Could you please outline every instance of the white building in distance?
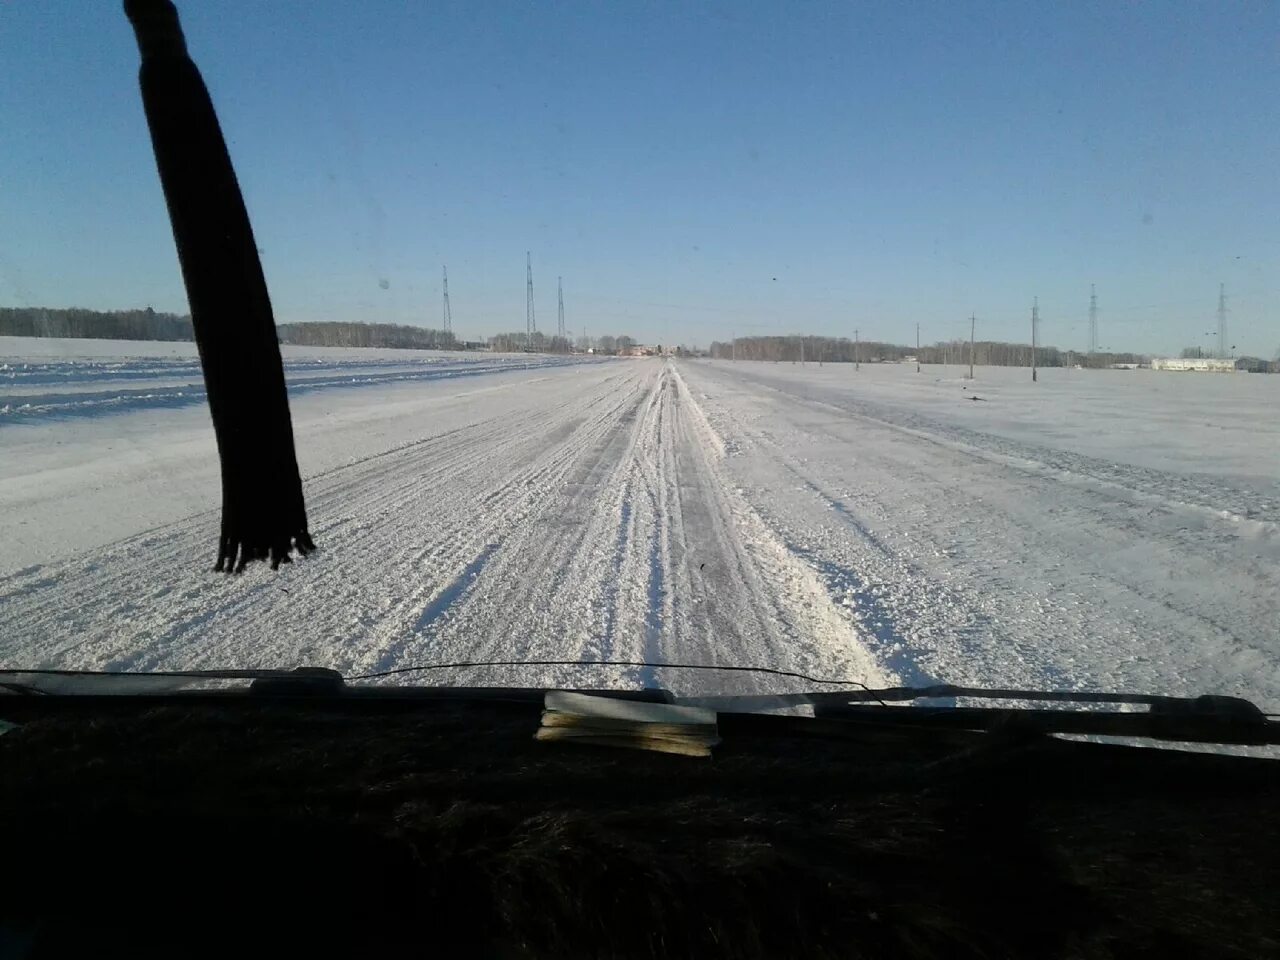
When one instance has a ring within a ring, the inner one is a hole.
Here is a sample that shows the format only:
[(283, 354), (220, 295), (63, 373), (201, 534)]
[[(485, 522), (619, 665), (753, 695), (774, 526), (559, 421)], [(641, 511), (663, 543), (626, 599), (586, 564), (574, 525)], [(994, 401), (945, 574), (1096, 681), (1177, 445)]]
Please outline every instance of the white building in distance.
[(1210, 358), (1152, 358), (1151, 363), (1152, 370), (1215, 372), (1235, 372), (1237, 363), (1232, 359)]

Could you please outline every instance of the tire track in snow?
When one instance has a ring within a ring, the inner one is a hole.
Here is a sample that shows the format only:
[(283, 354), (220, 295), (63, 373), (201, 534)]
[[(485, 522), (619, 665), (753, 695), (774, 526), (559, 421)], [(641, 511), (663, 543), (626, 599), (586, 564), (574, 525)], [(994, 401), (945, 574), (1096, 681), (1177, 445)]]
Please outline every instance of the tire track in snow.
[[(369, 669), (383, 670), (439, 658), (440, 638), (458, 608), (470, 603), (472, 591), (494, 578), (513, 584), (520, 582), (522, 571), (507, 572), (506, 561), (536, 522), (539, 504), (549, 490), (556, 489), (600, 436), (610, 434), (641, 391), (633, 385), (619, 397), (613, 389), (606, 396), (610, 404), (600, 415), (569, 433), (558, 431), (561, 441), (541, 448), (542, 454), (525, 457), (530, 466), (510, 476), (504, 484), (482, 496), (476, 508), (466, 512), (470, 519), (455, 535), (456, 542), (445, 544), (444, 552), (455, 560), (441, 565), (446, 569), (457, 568), (458, 560), (469, 556), (467, 567), (484, 558), (473, 577), (462, 584), (463, 588), (424, 622), (420, 615), (412, 625), (396, 617), (383, 617), (375, 629), (381, 656)], [(425, 586), (413, 591), (403, 608), (409, 612), (425, 603), (430, 611), (438, 603), (437, 587)], [(477, 659), (477, 651), (484, 649), (482, 635), (473, 632), (465, 649), (452, 659)], [(507, 589), (501, 609), (512, 605), (513, 590)], [(494, 659), (508, 658), (494, 654)]]
[[(543, 436), (564, 419), (558, 401), (484, 421), (470, 429), (424, 438), (324, 474), (307, 484), (314, 531), (325, 550), (280, 576), (254, 566), (237, 578), (215, 577), (192, 565), (216, 540), (218, 515), (211, 511), (19, 577), (0, 580), (0, 598), (10, 641), (21, 646), (5, 662), (144, 669), (181, 664), (275, 665), (335, 660), (365, 666), (358, 648), (376, 626), (416, 599), (414, 581), (430, 591), (432, 571), (458, 569), (473, 559), (474, 518), (484, 510), (477, 499), (505, 499), (512, 488), (528, 489), (545, 473)], [(618, 376), (591, 378), (571, 401), (580, 419), (600, 407), (595, 421), (606, 424), (619, 392)], [(526, 461), (530, 468), (511, 475), (504, 467), (509, 456)], [(49, 590), (30, 590), (34, 577), (47, 581)], [(139, 584), (155, 585), (154, 593), (139, 589)]]
[[(666, 451), (666, 472), (676, 480), (667, 485), (673, 504), (666, 512), (672, 525), (669, 559), (671, 590), (682, 600), (664, 637), (665, 659), (775, 666), (813, 675), (845, 678), (870, 684), (890, 683), (896, 678), (877, 664), (857, 623), (835, 604), (812, 569), (793, 555), (746, 501), (724, 470), (724, 441), (713, 428), (676, 366), (672, 366), (671, 440)], [(779, 682), (768, 677), (721, 679), (720, 683), (734, 690), (749, 686), (762, 693), (779, 689)], [(688, 690), (692, 679), (661, 672), (664, 685)]]
[[(234, 580), (206, 576), (208, 570), (192, 570), (193, 558), (202, 555), (217, 538), (218, 511), (209, 511), (89, 553), (85, 559), (48, 566), (50, 590), (19, 611), (23, 621), (39, 626), (54, 617), (69, 642), (43, 654), (61, 662), (78, 647), (89, 644), (99, 662), (114, 641), (121, 653), (108, 655), (104, 665), (117, 669), (154, 669), (167, 646), (181, 645), (194, 627), (208, 628), (222, 618), (238, 618), (247, 606), (261, 603), (267, 580), (256, 566)], [(483, 426), (472, 436), (459, 439), (450, 436), (434, 437), (402, 447), (390, 457), (369, 459), (323, 474), (318, 489), (309, 490), (312, 516), (329, 517), (312, 527), (322, 542), (360, 541), (359, 532), (366, 527), (380, 529), (376, 517), (405, 504), (406, 495), (444, 471), (469, 467), (486, 454), (495, 434)], [(358, 519), (338, 508), (373, 476), (380, 480), (374, 495), (365, 497)], [(152, 600), (168, 599), (155, 612), (165, 617), (144, 615), (149, 604), (137, 602), (136, 583), (164, 583)], [(368, 544), (372, 558), (395, 559), (385, 541), (375, 540)], [(309, 621), (314, 628), (323, 628), (330, 605), (320, 606), (320, 616)], [(447, 448), (452, 458), (431, 468), (423, 465), (434, 463)], [(149, 651), (142, 660), (127, 652), (138, 648)], [(324, 562), (328, 551), (307, 563)], [(336, 562), (350, 563), (350, 553)]]
[[(608, 428), (577, 447), (577, 456), (537, 502), (526, 522), (512, 529), (473, 588), (434, 636), (413, 638), (405, 652), (405, 661), (431, 659), (581, 658), (595, 660), (623, 654), (610, 648), (613, 632), (610, 626), (620, 615), (617, 586), (628, 578), (611, 567), (611, 551), (617, 540), (617, 515), (628, 516), (629, 466), (643, 428), (644, 412), (653, 387), (655, 365), (641, 362), (633, 366), (637, 381)], [(486, 670), (485, 682), (528, 683), (529, 672)], [(563, 669), (546, 671), (540, 678), (566, 683), (582, 682), (582, 672)], [(617, 671), (591, 673), (592, 682), (609, 680)]]

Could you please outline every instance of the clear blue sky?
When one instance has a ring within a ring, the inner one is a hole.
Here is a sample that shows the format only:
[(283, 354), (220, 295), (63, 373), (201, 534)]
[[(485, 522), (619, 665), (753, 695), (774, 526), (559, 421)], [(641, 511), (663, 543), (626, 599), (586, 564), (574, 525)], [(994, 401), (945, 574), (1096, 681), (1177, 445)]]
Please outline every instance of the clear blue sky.
[[(569, 327), (672, 342), (794, 330), (909, 342), (919, 321), (926, 341), (965, 334), (973, 310), (982, 336), (1025, 340), (1032, 296), (1040, 296), (1044, 342), (1085, 347), (1089, 283), (1098, 285), (1103, 347), (1161, 352), (1204, 341), (1213, 325), (1219, 281), (1228, 284), (1232, 338), (1241, 351), (1272, 356), (1280, 345), (1280, 3), (1250, 3), (487, 3), (179, 1), (191, 51), (213, 94), (255, 226), (279, 320), (363, 320), (439, 324), (441, 263), (448, 263), (456, 330), (472, 337), (525, 326), (524, 250), (533, 250), (540, 329), (554, 329), (556, 275), (564, 275)], [(0, 305), (152, 306), (184, 313), (186, 305), (136, 86), (137, 51), (118, 1), (0, 0)]]

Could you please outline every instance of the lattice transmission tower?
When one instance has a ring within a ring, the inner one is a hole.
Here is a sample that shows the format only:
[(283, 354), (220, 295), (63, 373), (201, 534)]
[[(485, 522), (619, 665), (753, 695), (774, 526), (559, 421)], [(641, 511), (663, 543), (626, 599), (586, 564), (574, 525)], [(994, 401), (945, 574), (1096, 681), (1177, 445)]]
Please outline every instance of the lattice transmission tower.
[(1089, 313), (1089, 341), (1088, 352), (1092, 354), (1096, 353), (1098, 349), (1098, 333), (1097, 320), (1098, 314), (1096, 293), (1094, 285), (1091, 284), (1091, 289)]
[(443, 330), (446, 332), (452, 332), (452, 323), (450, 299), (448, 289), (447, 266), (443, 266)]
[(528, 250), (526, 255), (527, 265), (527, 300), (526, 333), (531, 339), (536, 330), (536, 324), (534, 304), (534, 290), (531, 263), (531, 256)]
[(560, 338), (565, 338), (566, 334), (562, 278), (558, 277), (558, 329), (557, 333)]
[(1218, 318), (1218, 358), (1225, 358), (1229, 356), (1227, 325), (1227, 311), (1225, 289), (1225, 284), (1220, 284), (1220, 291), (1217, 314)]

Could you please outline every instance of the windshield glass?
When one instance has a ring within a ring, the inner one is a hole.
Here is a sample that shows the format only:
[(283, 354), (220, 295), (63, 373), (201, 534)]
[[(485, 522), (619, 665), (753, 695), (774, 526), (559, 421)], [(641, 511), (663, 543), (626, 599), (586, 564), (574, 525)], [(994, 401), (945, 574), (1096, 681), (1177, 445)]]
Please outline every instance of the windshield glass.
[[(350, 676), (471, 661), (626, 661), (626, 666), (586, 669), (560, 663), (394, 674), (387, 681), (476, 685), (662, 686), (682, 693), (785, 692), (813, 685), (800, 677), (664, 669), (661, 663), (749, 665), (870, 686), (957, 685), (1228, 694), (1280, 711), (1280, 85), (1275, 5), (522, 5), (178, 2), (188, 51), (211, 97), (240, 190), (204, 173), (187, 200), (215, 220), (182, 220), (182, 172), (216, 167), (216, 150), (186, 134), (165, 168), (165, 120), (139, 83), (140, 48), (120, 3), (6, 3), (0, 11), (0, 667), (120, 671), (326, 667)], [(253, 339), (249, 318), (275, 320), (304, 508), (300, 529), (285, 532), (294, 563), (212, 572), (236, 515), (274, 523), (291, 502), (288, 433), (267, 370), (275, 338)], [(221, 232), (212, 223), (241, 195), (252, 226), (247, 258), (219, 267)], [(252, 294), (255, 251), (270, 295), (270, 311)]]

